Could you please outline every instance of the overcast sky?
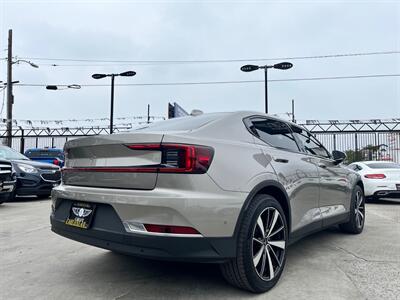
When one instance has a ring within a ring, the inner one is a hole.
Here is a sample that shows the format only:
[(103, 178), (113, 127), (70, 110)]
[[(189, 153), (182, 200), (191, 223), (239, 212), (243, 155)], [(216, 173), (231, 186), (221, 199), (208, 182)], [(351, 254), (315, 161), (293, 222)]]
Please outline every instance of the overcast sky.
[[(14, 41), (14, 55), (28, 58), (40, 66), (38, 70), (26, 64), (14, 65), (14, 79), (26, 84), (108, 84), (110, 79), (95, 80), (90, 77), (94, 73), (136, 70), (136, 77), (116, 78), (116, 83), (147, 83), (263, 80), (263, 72), (243, 73), (239, 67), (245, 63), (144, 64), (96, 63), (65, 61), (44, 61), (33, 58), (56, 58), (147, 61), (152, 60), (209, 60), (273, 58), (387, 51), (400, 51), (400, 1), (240, 1), (80, 1), (15, 1), (0, 1), (0, 58), (6, 57), (7, 29), (13, 29)], [(296, 119), (359, 119), (400, 117), (400, 77), (311, 81), (269, 82), (270, 113), (282, 113), (291, 111), (291, 98), (296, 100)], [(175, 101), (189, 111), (195, 108), (206, 112), (244, 110), (264, 111), (264, 87), (261, 83), (167, 86), (117, 86), (115, 93), (115, 117), (147, 114), (147, 104), (151, 104), (151, 114), (166, 116), (168, 102)], [(15, 86), (14, 119), (71, 119), (100, 118), (109, 117), (110, 87), (83, 87), (79, 90), (48, 91), (43, 87), (29, 87)], [(400, 74), (400, 54), (336, 58), (291, 60), (295, 67), (287, 71), (270, 70), (269, 79), (276, 79), (382, 74)], [(6, 64), (3, 59), (0, 63), (0, 80), (6, 81)], [(257, 61), (260, 64), (280, 62), (276, 61)], [(61, 65), (56, 67), (47, 65), (53, 63)], [(1, 115), (5, 117), (5, 107)]]

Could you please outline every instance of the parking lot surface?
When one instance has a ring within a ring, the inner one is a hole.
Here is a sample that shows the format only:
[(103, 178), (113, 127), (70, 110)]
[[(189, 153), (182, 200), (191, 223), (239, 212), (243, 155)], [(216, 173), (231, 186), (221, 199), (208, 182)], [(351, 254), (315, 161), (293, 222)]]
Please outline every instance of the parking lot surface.
[(50, 200), (38, 201), (31, 198), (21, 201), (0, 205), (0, 299), (239, 299), (400, 299), (400, 203), (386, 201), (367, 204), (367, 219), (364, 232), (356, 236), (344, 234), (333, 228), (308, 237), (289, 247), (286, 267), (280, 281), (275, 288), (266, 294), (254, 295), (237, 289), (227, 284), (221, 276), (217, 265), (176, 263), (146, 260), (122, 255), (99, 249), (66, 239), (51, 232), (49, 222)]

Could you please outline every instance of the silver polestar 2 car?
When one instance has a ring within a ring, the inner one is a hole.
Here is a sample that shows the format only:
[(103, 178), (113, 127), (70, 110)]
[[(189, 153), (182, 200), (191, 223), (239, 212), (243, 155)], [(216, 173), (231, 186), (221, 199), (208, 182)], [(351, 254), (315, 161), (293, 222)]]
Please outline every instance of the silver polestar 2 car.
[(156, 259), (219, 263), (223, 275), (227, 281), (240, 288), (259, 293), (271, 289), (278, 281), (284, 268), (288, 245), (305, 236), (336, 224), (345, 232), (357, 234), (362, 232), (365, 220), (365, 206), (362, 180), (357, 173), (341, 165), (345, 154), (336, 150), (331, 155), (312, 134), (295, 124), (257, 112), (229, 112), (189, 116), (150, 124), (126, 133), (82, 138), (67, 142), (65, 146), (66, 161), (62, 173), (62, 184), (52, 190), (51, 230), (67, 238), (120, 253)]

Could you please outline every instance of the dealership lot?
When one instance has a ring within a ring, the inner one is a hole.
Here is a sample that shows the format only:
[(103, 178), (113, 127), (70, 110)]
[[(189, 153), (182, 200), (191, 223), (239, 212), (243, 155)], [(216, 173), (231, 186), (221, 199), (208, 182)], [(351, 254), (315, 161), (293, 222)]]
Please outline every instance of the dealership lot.
[(400, 201), (385, 201), (367, 204), (367, 220), (363, 234), (356, 236), (346, 235), (333, 228), (308, 237), (291, 246), (288, 251), (288, 260), (281, 280), (273, 290), (266, 294), (254, 295), (234, 288), (223, 281), (217, 265), (175, 263), (145, 260), (117, 254), (62, 238), (51, 232), (49, 222), (50, 200), (25, 199), (12, 203), (6, 203), (0, 206), (0, 299), (134, 299), (168, 299), (215, 299), (248, 298), (271, 299), (275, 298), (290, 299), (400, 299)]

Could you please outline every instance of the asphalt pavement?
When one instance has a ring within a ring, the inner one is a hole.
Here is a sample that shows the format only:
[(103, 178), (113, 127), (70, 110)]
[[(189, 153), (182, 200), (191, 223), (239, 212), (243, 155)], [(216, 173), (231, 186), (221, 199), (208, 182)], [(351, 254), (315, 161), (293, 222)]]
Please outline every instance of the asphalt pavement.
[(367, 204), (367, 219), (364, 232), (359, 235), (344, 234), (334, 228), (312, 235), (289, 247), (285, 270), (279, 282), (274, 289), (265, 294), (255, 295), (232, 287), (223, 280), (217, 265), (165, 262), (146, 260), (114, 253), (82, 244), (59, 236), (51, 232), (49, 222), (50, 200), (23, 199), (17, 202), (0, 204), (0, 299), (210, 299), (386, 299), (400, 299), (400, 202), (385, 201)]

